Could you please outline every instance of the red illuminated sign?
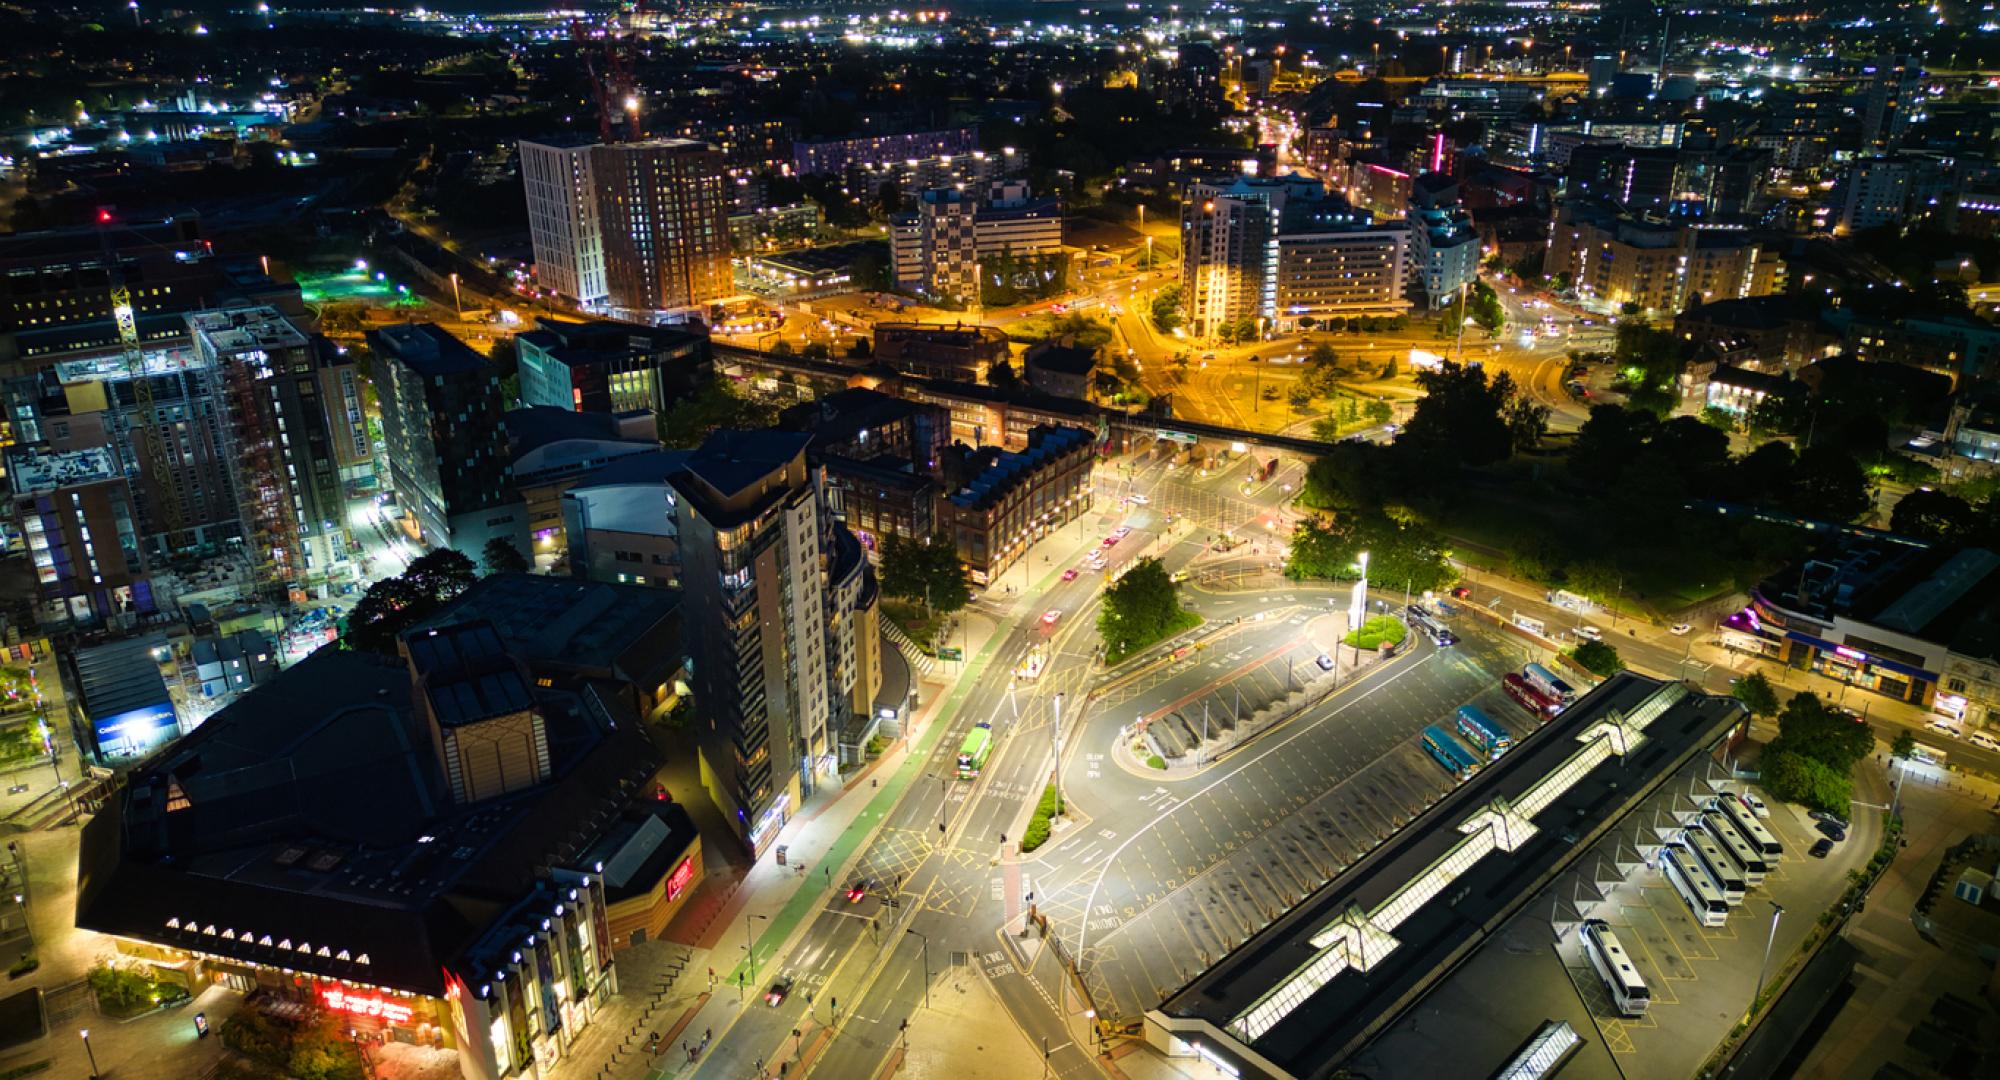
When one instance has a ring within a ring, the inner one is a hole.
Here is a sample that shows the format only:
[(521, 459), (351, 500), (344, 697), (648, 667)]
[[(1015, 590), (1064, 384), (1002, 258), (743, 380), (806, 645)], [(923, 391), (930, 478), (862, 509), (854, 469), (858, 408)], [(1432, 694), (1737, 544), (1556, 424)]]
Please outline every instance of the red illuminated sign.
[(694, 875), (691, 856), (683, 859), (670, 875), (666, 884), (666, 899), (670, 901), (675, 900), (691, 881)]
[(338, 988), (321, 988), (323, 1004), (330, 1010), (355, 1016), (377, 1018), (393, 1024), (406, 1024), (412, 1019), (413, 1011), (411, 1006), (387, 999), (351, 993)]

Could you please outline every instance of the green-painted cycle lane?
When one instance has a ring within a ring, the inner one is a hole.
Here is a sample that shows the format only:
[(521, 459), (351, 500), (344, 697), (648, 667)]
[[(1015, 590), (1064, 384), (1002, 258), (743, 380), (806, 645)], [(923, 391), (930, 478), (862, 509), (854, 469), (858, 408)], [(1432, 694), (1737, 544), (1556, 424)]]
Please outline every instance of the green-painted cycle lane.
[[(848, 828), (843, 831), (819, 861), (826, 866), (842, 866), (873, 830), (861, 822), (880, 822), (923, 771), (937, 743), (980, 680), (1008, 634), (997, 630), (972, 661), (909, 756)], [(807, 915), (818, 907), (834, 886), (829, 877), (821, 875), (821, 886), (803, 885), (775, 916), (771, 917), (763, 934), (758, 936), (753, 947), (760, 953), (776, 951)], [(726, 983), (747, 979), (749, 965), (747, 957), (729, 972)]]

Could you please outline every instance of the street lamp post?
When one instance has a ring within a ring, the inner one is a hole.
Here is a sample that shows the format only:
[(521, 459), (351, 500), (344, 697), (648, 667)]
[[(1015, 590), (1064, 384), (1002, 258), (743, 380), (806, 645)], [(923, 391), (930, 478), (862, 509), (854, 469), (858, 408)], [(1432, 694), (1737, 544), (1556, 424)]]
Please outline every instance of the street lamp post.
[(924, 975), (925, 1008), (930, 1008), (930, 993), (931, 971), (928, 961), (928, 939), (926, 935), (912, 928), (906, 928), (906, 933), (919, 937), (922, 947)]
[(746, 949), (749, 965), (749, 976), (751, 981), (756, 981), (757, 977), (754, 944), (751, 928), (751, 919), (762, 919), (768, 922), (770, 916), (746, 912), (745, 918), (746, 936)]
[(1784, 912), (1783, 906), (1774, 902), (1772, 906), (1772, 917), (1767, 936), (1767, 940), (1750, 1006), (1750, 1015), (1754, 1016), (1767, 972), (1769, 958), (1774, 944), (1776, 928)]
[(1059, 817), (1063, 812), (1063, 802), (1061, 789), (1060, 762), (1062, 746), (1061, 714), (1064, 695), (1058, 692), (1053, 698), (1052, 707), (1053, 747), (1054, 761), (1052, 766), (1053, 784), (1056, 795), (1056, 813)]
[(1366, 612), (1367, 577), (1369, 553), (1364, 551), (1358, 554), (1359, 577), (1355, 585), (1350, 601), (1348, 622), (1350, 631), (1358, 631), (1365, 620)]
[(91, 1080), (98, 1080), (99, 1072), (89, 1038), (89, 1029), (81, 1029), (80, 1033), (90, 1064), (91, 1074)]

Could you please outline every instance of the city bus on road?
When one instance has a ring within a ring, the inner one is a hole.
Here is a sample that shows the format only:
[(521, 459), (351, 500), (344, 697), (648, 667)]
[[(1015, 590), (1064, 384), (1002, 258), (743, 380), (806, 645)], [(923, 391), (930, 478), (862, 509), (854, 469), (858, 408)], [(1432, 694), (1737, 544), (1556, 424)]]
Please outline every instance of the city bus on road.
[(1698, 867), (1688, 865), (1692, 857), (1679, 843), (1670, 843), (1662, 847), (1659, 860), (1663, 873), (1679, 894), (1697, 920), (1705, 927), (1720, 927), (1726, 923), (1728, 906), (1718, 890)]
[(1628, 1017), (1644, 1016), (1650, 1003), (1650, 991), (1607, 922), (1597, 919), (1584, 921), (1582, 932), (1586, 955), (1610, 992), (1621, 1015)]
[(1466, 779), (1478, 771), (1480, 763), (1440, 727), (1431, 724), (1425, 728), (1423, 734), (1424, 749), (1433, 759), (1457, 780)]
[(1782, 846), (1762, 823), (1731, 793), (1724, 793), (1708, 808), (1721, 810), (1751, 848), (1765, 857), (1767, 864), (1777, 862), (1783, 855)]
[(1471, 743), (1486, 753), (1490, 760), (1496, 760), (1514, 744), (1510, 734), (1476, 706), (1466, 705), (1457, 710), (1456, 722), (1457, 730)]
[(1510, 698), (1536, 716), (1538, 720), (1545, 721), (1556, 714), (1560, 708), (1558, 704), (1544, 695), (1519, 674), (1509, 673), (1502, 680), (1503, 688)]
[(963, 742), (957, 758), (957, 777), (961, 780), (972, 780), (979, 776), (991, 750), (992, 742), (992, 729), (990, 724), (982, 722), (974, 726)]
[(1698, 826), (1689, 826), (1682, 831), (1681, 842), (1695, 857), (1695, 861), (1706, 874), (1730, 906), (1740, 906), (1747, 890), (1747, 882), (1716, 841)]
[(1702, 813), (1702, 823), (1724, 852), (1734, 863), (1748, 886), (1754, 887), (1762, 883), (1768, 871), (1768, 866), (1761, 856), (1753, 850), (1723, 814), (1717, 811), (1709, 810)]
[(1412, 604), (1405, 608), (1405, 619), (1408, 624), (1424, 633), (1439, 647), (1446, 647), (1457, 644), (1459, 640), (1456, 634), (1449, 630), (1435, 614), (1420, 605)]
[(1549, 669), (1538, 663), (1529, 663), (1524, 667), (1522, 674), (1526, 680), (1545, 696), (1556, 702), (1559, 706), (1566, 706), (1576, 698), (1576, 692), (1571, 686), (1556, 676)]

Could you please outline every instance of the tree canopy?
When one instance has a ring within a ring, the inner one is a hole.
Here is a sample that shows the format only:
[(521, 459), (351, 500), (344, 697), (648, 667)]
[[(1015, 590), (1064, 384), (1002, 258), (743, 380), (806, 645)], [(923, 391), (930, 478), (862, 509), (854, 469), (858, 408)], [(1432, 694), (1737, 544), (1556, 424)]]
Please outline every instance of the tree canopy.
[(474, 584), (475, 570), (470, 558), (449, 548), (434, 550), (416, 558), (402, 574), (371, 584), (350, 613), (344, 643), (351, 649), (395, 654), (400, 634), (432, 616), (448, 602)]
[(1396, 442), (1399, 448), (1406, 443), (1430, 461), (1482, 467), (1508, 458), (1515, 440), (1503, 413), (1516, 393), (1511, 377), (1503, 373), (1489, 380), (1485, 368), (1446, 362), (1434, 369), (1417, 372), (1416, 380), (1426, 395), (1418, 401), (1412, 418)]
[(1124, 656), (1190, 625), (1190, 616), (1180, 608), (1177, 586), (1159, 559), (1148, 557), (1136, 561), (1115, 584), (1105, 590), (1098, 618), (1098, 629), (1107, 653)]
[(1731, 684), (1731, 696), (1746, 707), (1752, 716), (1767, 718), (1777, 715), (1780, 707), (1778, 696), (1768, 680), (1762, 673), (1753, 672), (1734, 679)]
[(1607, 678), (1624, 669), (1625, 665), (1615, 647), (1599, 641), (1583, 641), (1572, 650), (1571, 656), (1577, 664), (1601, 678)]
[(928, 610), (941, 614), (950, 614), (963, 608), (970, 602), (971, 593), (965, 570), (949, 537), (940, 532), (921, 542), (914, 542), (892, 534), (882, 541), (879, 584), (885, 594), (923, 603)]
[(736, 388), (731, 380), (718, 375), (688, 396), (673, 404), (658, 420), (659, 437), (664, 446), (671, 449), (691, 449), (697, 447), (714, 431), (725, 428), (758, 429), (771, 426), (776, 421), (776, 408), (751, 398)]
[(482, 565), (487, 574), (528, 572), (531, 568), (531, 563), (512, 540), (506, 537), (496, 536), (489, 539), (482, 549)]
[(1332, 520), (1309, 517), (1299, 523), (1292, 534), (1284, 574), (1295, 580), (1352, 580), (1358, 576), (1358, 556), (1365, 551), (1370, 555), (1369, 579), (1386, 587), (1405, 586), (1413, 593), (1439, 589), (1456, 579), (1442, 537), (1408, 514), (1377, 513), (1343, 514)]

